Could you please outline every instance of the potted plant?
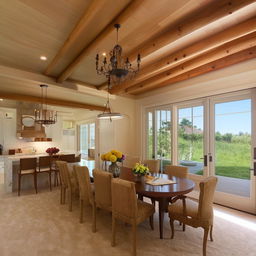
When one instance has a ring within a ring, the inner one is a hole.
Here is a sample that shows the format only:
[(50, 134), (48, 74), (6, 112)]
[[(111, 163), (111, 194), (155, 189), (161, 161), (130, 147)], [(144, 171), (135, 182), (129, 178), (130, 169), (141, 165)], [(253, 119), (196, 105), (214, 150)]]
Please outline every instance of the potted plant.
[(120, 173), (120, 168), (117, 163), (118, 162), (122, 163), (125, 158), (125, 155), (121, 152), (117, 150), (112, 150), (106, 153), (101, 155), (101, 159), (104, 161), (109, 161), (112, 163), (109, 166), (108, 171), (112, 173), (114, 177), (119, 177)]
[(137, 181), (142, 181), (144, 178), (144, 176), (149, 174), (149, 168), (143, 164), (139, 163), (136, 163), (133, 169), (132, 170), (133, 173), (135, 177), (136, 182)]
[(46, 150), (46, 154), (47, 152), (50, 156), (56, 154), (60, 151), (59, 148), (53, 147), (49, 148)]

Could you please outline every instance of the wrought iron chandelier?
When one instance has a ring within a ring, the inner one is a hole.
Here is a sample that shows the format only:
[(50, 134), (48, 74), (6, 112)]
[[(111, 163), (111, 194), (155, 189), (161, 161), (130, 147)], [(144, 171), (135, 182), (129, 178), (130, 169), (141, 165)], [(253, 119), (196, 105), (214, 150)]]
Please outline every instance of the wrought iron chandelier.
[(108, 85), (110, 89), (113, 85), (116, 85), (128, 79), (132, 79), (137, 72), (139, 71), (141, 60), (140, 54), (138, 54), (137, 59), (137, 66), (135, 69), (130, 62), (128, 57), (123, 59), (122, 54), (122, 48), (118, 43), (118, 31), (122, 25), (118, 24), (113, 25), (116, 29), (117, 35), (116, 40), (116, 44), (112, 50), (109, 54), (110, 58), (108, 62), (107, 59), (106, 53), (101, 65), (99, 65), (99, 54), (96, 55), (96, 68), (97, 74), (101, 75), (105, 75), (108, 81)]
[(39, 109), (35, 109), (35, 122), (38, 124), (44, 125), (48, 125), (55, 124), (57, 121), (57, 113), (56, 111), (47, 109), (46, 98), (47, 100), (47, 91), (48, 85), (41, 84), (40, 86), (41, 90), (41, 105)]
[(108, 118), (111, 122), (113, 120), (122, 119), (124, 116), (120, 113), (116, 112), (112, 112), (111, 109), (110, 103), (109, 90), (110, 88), (108, 84), (108, 90), (107, 103), (105, 104), (105, 108), (103, 112), (104, 113), (102, 113), (98, 115), (97, 114), (97, 118), (102, 120), (105, 119), (103, 120), (108, 120)]

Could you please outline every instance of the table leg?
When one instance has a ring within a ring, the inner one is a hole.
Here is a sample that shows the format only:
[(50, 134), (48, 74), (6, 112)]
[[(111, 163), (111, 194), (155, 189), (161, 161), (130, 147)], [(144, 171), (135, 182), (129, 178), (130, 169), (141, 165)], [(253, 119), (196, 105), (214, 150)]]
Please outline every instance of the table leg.
[(168, 199), (164, 198), (160, 198), (158, 199), (159, 205), (159, 225), (160, 239), (163, 239), (163, 227), (164, 219), (164, 215), (168, 208)]

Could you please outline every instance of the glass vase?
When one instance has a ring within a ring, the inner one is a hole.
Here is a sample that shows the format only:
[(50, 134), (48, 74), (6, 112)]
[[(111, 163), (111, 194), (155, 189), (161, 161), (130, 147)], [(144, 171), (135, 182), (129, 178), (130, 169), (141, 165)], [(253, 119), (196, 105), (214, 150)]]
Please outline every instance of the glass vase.
[(114, 178), (119, 177), (120, 175), (120, 167), (116, 164), (118, 163), (114, 162), (109, 165), (109, 169), (108, 169), (110, 173), (112, 173)]

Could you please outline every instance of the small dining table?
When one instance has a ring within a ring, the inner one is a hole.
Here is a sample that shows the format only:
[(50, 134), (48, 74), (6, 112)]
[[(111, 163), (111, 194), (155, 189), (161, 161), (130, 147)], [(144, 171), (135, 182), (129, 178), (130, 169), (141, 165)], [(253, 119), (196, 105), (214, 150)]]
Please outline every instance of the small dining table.
[(135, 177), (132, 172), (131, 168), (121, 167), (120, 178), (126, 180), (135, 182), (136, 194), (137, 193), (139, 197), (144, 197), (142, 196), (148, 197), (159, 203), (159, 225), (160, 239), (163, 239), (163, 231), (164, 215), (168, 210), (168, 206), (171, 198), (177, 196), (185, 195), (193, 190), (196, 184), (191, 180), (185, 178), (181, 178), (173, 176), (167, 174), (153, 173), (150, 175), (157, 177), (174, 181), (175, 183), (170, 184), (166, 185), (149, 185), (143, 180), (139, 182), (136, 182), (135, 181)]

